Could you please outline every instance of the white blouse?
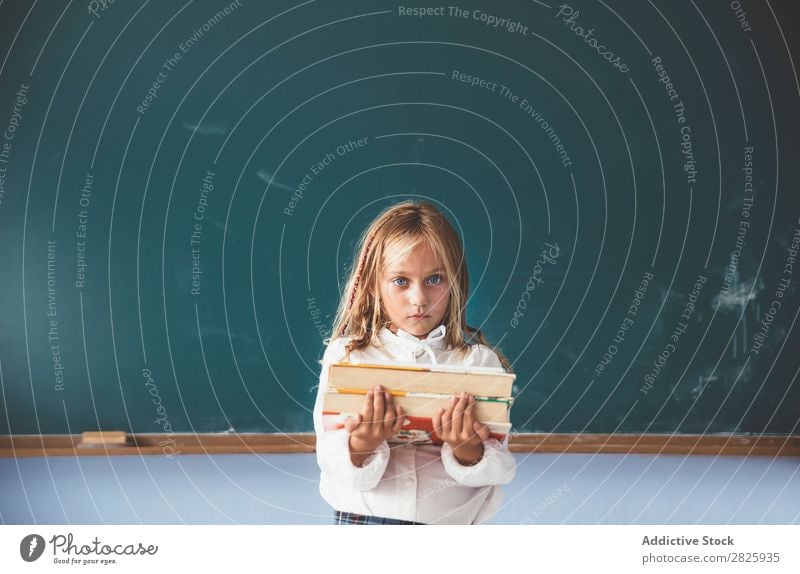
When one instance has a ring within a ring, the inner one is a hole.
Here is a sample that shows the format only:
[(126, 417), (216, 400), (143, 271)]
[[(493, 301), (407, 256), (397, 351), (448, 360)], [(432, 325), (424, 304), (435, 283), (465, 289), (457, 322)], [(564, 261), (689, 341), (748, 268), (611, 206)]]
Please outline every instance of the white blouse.
[[(362, 467), (356, 467), (351, 462), (346, 429), (324, 431), (322, 416), (322, 398), (327, 386), (328, 365), (343, 360), (349, 337), (334, 339), (324, 352), (319, 387), (313, 414), (317, 441), (316, 446), (317, 460), (321, 470), (320, 494), (335, 510), (433, 524), (479, 524), (491, 518), (503, 499), (503, 493), (498, 485), (510, 483), (516, 472), (515, 458), (508, 450), (508, 438), (502, 442), (492, 438), (485, 441), (483, 458), (473, 466), (462, 466), (455, 458), (449, 445), (389, 444), (384, 440), (373, 454), (366, 459)], [(370, 347), (352, 352), (349, 361), (353, 363), (378, 363), (397, 362), (449, 364), (503, 368), (499, 358), (491, 349), (483, 345), (474, 344), (463, 359), (457, 350), (444, 348), (445, 325), (439, 325), (423, 341), (399, 328), (396, 334), (385, 328), (378, 334), (383, 347)]]

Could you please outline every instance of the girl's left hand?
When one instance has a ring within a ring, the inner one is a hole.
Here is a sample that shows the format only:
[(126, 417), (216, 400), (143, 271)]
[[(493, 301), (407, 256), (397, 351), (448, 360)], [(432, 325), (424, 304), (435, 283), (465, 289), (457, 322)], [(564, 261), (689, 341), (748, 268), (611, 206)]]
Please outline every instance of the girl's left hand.
[(466, 465), (477, 463), (483, 456), (483, 441), (488, 440), (490, 436), (490, 431), (486, 425), (477, 421), (474, 416), (475, 400), (471, 394), (462, 391), (460, 397), (453, 397), (447, 409), (440, 409), (433, 417), (433, 425), (436, 433), (442, 440), (450, 445), (457, 460)]

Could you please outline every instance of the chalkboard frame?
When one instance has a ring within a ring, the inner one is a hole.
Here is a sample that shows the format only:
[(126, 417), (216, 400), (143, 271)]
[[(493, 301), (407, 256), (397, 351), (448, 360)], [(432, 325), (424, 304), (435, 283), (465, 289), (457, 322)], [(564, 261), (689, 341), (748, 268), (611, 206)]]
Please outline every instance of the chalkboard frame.
[[(157, 455), (165, 456), (233, 454), (306, 454), (315, 452), (315, 435), (311, 433), (283, 434), (254, 433), (250, 434), (138, 434), (129, 436), (129, 447), (80, 446), (81, 435), (8, 435), (0, 437), (0, 457), (82, 456)], [(754, 435), (732, 434), (681, 435), (669, 434), (572, 434), (520, 433), (509, 439), (509, 450), (514, 453), (550, 453), (684, 455), (783, 456), (800, 457), (800, 435)], [(165, 451), (164, 444), (170, 444), (170, 451)]]

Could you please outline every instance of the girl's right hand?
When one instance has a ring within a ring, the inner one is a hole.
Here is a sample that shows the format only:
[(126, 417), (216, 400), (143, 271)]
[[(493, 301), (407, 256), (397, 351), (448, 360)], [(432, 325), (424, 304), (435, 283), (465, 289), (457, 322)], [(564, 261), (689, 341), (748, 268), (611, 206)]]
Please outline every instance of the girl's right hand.
[(391, 437), (401, 429), (405, 421), (405, 415), (402, 407), (393, 403), (393, 397), (388, 391), (384, 391), (381, 385), (377, 385), (374, 389), (370, 389), (366, 395), (363, 409), (360, 414), (348, 418), (345, 422), (345, 427), (350, 436), (350, 446), (352, 452), (368, 453), (373, 451), (385, 440)]

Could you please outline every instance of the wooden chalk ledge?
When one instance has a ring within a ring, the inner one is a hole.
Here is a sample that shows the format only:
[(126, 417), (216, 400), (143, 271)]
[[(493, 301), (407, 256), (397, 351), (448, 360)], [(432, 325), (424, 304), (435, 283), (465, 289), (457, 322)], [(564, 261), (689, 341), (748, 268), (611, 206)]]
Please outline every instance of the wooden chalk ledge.
[(82, 433), (78, 447), (121, 447), (130, 445), (126, 431), (92, 431)]
[[(119, 431), (105, 431), (70, 435), (0, 435), (0, 457), (55, 456), (157, 455), (198, 454), (315, 453), (315, 435), (311, 433), (291, 434), (233, 433), (201, 434), (129, 434)], [(624, 454), (689, 455), (779, 456), (800, 457), (800, 435), (701, 435), (569, 434), (523, 433), (510, 439), (509, 448), (513, 453), (619, 453)]]

